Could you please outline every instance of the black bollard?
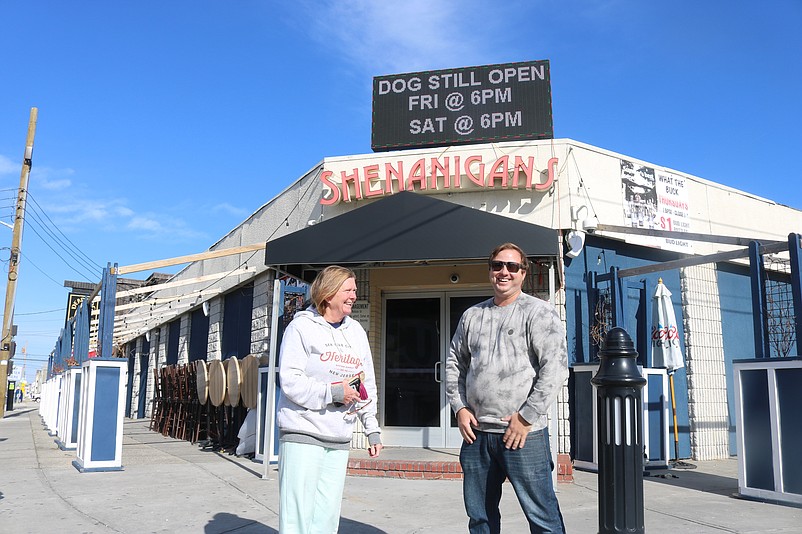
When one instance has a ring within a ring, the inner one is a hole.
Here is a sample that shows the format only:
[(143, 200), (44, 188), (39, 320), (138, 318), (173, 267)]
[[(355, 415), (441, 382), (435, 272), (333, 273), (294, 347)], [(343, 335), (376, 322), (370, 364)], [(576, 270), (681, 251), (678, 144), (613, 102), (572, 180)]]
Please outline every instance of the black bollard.
[(598, 463), (599, 533), (644, 533), (643, 474), (643, 443), (641, 390), (647, 382), (641, 375), (637, 366), (637, 354), (632, 339), (624, 329), (616, 327), (608, 332), (599, 354), (601, 360), (599, 370), (591, 382), (596, 386), (597, 396)]

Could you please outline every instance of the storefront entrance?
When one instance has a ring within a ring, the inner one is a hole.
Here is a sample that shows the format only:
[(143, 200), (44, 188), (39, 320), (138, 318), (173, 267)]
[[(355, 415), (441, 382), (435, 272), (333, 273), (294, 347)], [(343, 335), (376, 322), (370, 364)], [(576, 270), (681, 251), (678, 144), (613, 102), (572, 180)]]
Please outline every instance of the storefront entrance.
[(457, 448), (462, 440), (446, 398), (445, 383), (445, 363), (451, 339), (462, 314), (468, 307), (489, 297), (489, 293), (437, 293), (391, 294), (384, 297), (383, 372), (380, 393), (383, 397), (384, 413), (382, 423), (384, 444), (394, 446)]

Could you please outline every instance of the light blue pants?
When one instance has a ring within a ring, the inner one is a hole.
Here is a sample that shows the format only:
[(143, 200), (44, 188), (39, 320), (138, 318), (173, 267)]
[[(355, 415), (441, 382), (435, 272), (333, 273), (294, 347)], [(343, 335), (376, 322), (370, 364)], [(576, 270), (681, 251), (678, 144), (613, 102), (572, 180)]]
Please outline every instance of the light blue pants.
[(348, 450), (331, 449), (315, 445), (287, 442), (281, 442), (279, 449), (279, 496), (280, 500), (279, 521), (279, 533), (284, 534), (336, 534), (339, 526), (341, 505), (349, 454)]

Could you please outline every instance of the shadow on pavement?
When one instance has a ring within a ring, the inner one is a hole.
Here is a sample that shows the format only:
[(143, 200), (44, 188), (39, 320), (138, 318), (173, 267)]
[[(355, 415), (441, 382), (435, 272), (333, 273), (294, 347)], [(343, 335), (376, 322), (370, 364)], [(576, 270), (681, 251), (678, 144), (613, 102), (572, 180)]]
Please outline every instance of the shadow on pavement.
[[(258, 469), (262, 469), (262, 463), (253, 462), (255, 467), (251, 468), (238, 461), (239, 457), (225, 452), (206, 449), (201, 449), (202, 452), (209, 452), (239, 468), (261, 479), (262, 473)], [(232, 459), (231, 456), (235, 456)]]
[(345, 532), (355, 534), (387, 534), (385, 531), (367, 524), (345, 518), (340, 518), (339, 532)]
[(23, 408), (25, 409), (18, 408), (14, 408), (10, 413), (6, 411), (4, 418), (9, 418), (16, 417), (22, 415), (28, 414), (28, 413), (33, 411), (37, 408)]
[(278, 534), (278, 531), (259, 522), (245, 519), (233, 514), (222, 512), (214, 515), (204, 528), (204, 533), (209, 534), (218, 534), (241, 531), (244, 532), (256, 532), (258, 527), (258, 532), (266, 534)]
[[(204, 534), (219, 534), (235, 532), (258, 532), (261, 534), (278, 534), (277, 530), (256, 521), (249, 520), (230, 513), (221, 512), (214, 515), (204, 528)], [(387, 534), (385, 531), (367, 524), (345, 518), (341, 518), (338, 531), (353, 534)]]
[(738, 480), (735, 478), (711, 474), (697, 471), (683, 470), (668, 470), (654, 470), (649, 472), (649, 476), (644, 475), (644, 480), (660, 483), (673, 486), (726, 496), (735, 496), (738, 492)]

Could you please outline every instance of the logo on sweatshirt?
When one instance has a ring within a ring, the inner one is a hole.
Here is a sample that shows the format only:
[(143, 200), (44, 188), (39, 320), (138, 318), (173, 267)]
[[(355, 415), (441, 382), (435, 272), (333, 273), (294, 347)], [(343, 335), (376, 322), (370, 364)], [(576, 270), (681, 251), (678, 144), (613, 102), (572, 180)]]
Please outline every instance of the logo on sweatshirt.
[(337, 352), (331, 351), (326, 351), (320, 354), (320, 360), (323, 362), (331, 361), (333, 362), (342, 363), (352, 365), (357, 365), (361, 364), (361, 360), (357, 357), (350, 354), (342, 354)]

